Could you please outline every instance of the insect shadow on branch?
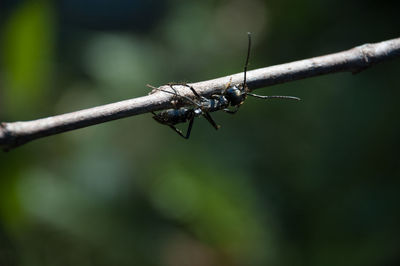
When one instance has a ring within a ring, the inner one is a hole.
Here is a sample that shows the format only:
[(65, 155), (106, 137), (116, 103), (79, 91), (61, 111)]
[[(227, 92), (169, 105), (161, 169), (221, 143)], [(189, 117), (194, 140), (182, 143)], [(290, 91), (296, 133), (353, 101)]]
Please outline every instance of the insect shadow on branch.
[[(188, 139), (190, 135), (195, 117), (204, 116), (211, 125), (216, 129), (220, 128), (213, 119), (209, 113), (219, 111), (221, 110), (230, 114), (235, 114), (248, 96), (263, 99), (279, 98), (283, 99), (300, 100), (300, 98), (292, 96), (281, 96), (277, 95), (267, 96), (253, 94), (247, 85), (247, 70), (250, 56), (251, 44), (251, 34), (248, 32), (248, 43), (247, 54), (244, 69), (244, 75), (243, 82), (238, 85), (231, 85), (231, 80), (226, 86), (224, 90), (219, 94), (213, 94), (208, 98), (199, 95), (193, 87), (184, 83), (171, 83), (167, 84), (172, 90), (172, 91), (161, 89), (150, 85), (146, 85), (156, 91), (160, 91), (171, 94), (180, 99), (181, 101), (186, 102), (185, 107), (176, 108), (164, 110), (158, 113), (153, 112), (153, 118), (158, 122), (164, 125), (167, 125), (183, 138)], [(175, 90), (174, 85), (186, 86), (190, 89), (194, 96), (194, 99), (181, 95)], [(187, 129), (185, 134), (174, 125), (189, 122)]]

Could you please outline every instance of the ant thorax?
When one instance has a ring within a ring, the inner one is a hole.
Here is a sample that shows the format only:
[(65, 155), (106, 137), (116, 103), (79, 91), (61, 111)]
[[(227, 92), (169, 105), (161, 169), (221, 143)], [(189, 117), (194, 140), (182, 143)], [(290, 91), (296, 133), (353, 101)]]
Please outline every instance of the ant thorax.
[(228, 107), (229, 106), (229, 102), (225, 96), (223, 95), (213, 95), (209, 98), (203, 98), (201, 102), (201, 108), (208, 111), (209, 112), (213, 112), (221, 110)]

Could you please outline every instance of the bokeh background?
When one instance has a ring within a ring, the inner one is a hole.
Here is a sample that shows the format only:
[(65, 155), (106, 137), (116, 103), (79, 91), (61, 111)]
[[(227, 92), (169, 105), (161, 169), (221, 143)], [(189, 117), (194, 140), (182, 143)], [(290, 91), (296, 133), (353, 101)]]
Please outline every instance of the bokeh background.
[[(400, 265), (400, 157), (399, 90), (400, 59), (378, 65), (356, 75), (344, 73), (303, 80), (258, 90), (259, 94), (300, 96), (301, 102), (248, 99), (237, 114), (215, 113), (214, 118), (223, 127), (217, 132), (203, 119), (196, 119), (190, 140), (183, 140), (170, 129), (153, 121), (150, 114), (131, 117), (38, 140), (6, 153), (0, 153), (0, 265), (66, 265), (192, 265), (197, 266), (224, 265)], [(217, 0), (199, 1), (153, 0), (148, 1), (98, 0), (23, 1), (1, 0), (0, 5), (0, 121), (31, 120), (146, 95), (149, 91), (145, 84), (159, 85), (174, 81), (195, 82), (241, 72), (245, 59), (248, 30), (254, 34), (250, 69), (258, 68), (339, 51), (369, 42), (382, 41), (400, 36), (399, 1), (299, 0), (288, 1), (270, 0)]]

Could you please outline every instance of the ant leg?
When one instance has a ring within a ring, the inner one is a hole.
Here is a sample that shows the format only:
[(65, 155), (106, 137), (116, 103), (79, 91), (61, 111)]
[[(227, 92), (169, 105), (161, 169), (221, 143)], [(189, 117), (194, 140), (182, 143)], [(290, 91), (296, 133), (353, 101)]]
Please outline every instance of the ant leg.
[(149, 84), (146, 84), (146, 86), (152, 89), (154, 90), (152, 91), (161, 91), (165, 93), (171, 94), (177, 97), (180, 97), (190, 100), (192, 100), (184, 96), (181, 96), (171, 84), (168, 84), (173, 91), (173, 92), (158, 88), (153, 86)]
[(192, 86), (186, 85), (186, 86), (190, 88), (190, 89), (193, 93), (198, 99), (201, 99), (201, 97), (195, 90)]
[(194, 89), (194, 88), (186, 83), (175, 83), (172, 82), (167, 84), (168, 85), (172, 88), (172, 86), (176, 85), (188, 87), (193, 93), (196, 97), (200, 99), (201, 97)]
[(223, 109), (224, 112), (225, 110), (225, 112), (230, 114), (234, 114), (239, 110), (239, 106), (236, 106), (236, 108), (232, 110), (227, 108)]
[[(193, 87), (185, 83), (181, 84), (172, 84), (175, 85), (179, 85), (188, 87), (198, 99), (202, 99), (202, 98)], [(170, 86), (172, 85), (170, 84), (169, 84)]]
[(189, 102), (197, 106), (199, 106), (199, 104), (193, 101), (191, 98), (184, 96), (179, 95), (175, 89), (175, 88), (172, 87), (175, 85), (185, 86), (189, 88), (190, 88), (190, 89), (194, 94), (197, 98), (201, 99), (202, 97), (196, 92), (192, 86), (185, 84), (177, 84), (169, 83), (168, 85), (174, 90), (175, 94), (180, 96), (181, 97), (185, 99)]
[[(185, 99), (189, 102), (199, 107), (200, 105), (201, 104), (197, 103), (190, 98), (189, 97), (178, 95), (181, 97)], [(200, 97), (197, 92), (194, 89), (194, 88), (186, 84), (185, 84), (181, 86), (184, 86), (189, 87), (195, 95), (197, 97), (200, 99), (201, 99), (201, 95)], [(175, 89), (172, 86), (174, 85), (169, 85), (175, 92), (176, 93), (177, 93)]]
[(194, 120), (194, 116), (190, 119), (189, 124), (187, 130), (186, 135), (183, 134), (183, 132), (174, 126), (173, 125), (169, 125), (170, 128), (174, 130), (177, 134), (186, 139), (187, 139), (191, 136), (190, 135), (192, 128)]
[(189, 138), (192, 128), (195, 116), (194, 116), (190, 119), (189, 124), (187, 130), (186, 136), (185, 139), (189, 139)]
[(180, 97), (184, 99), (188, 102), (197, 106), (199, 106), (199, 104), (195, 102), (190, 98), (179, 94), (173, 86), (174, 85), (168, 84), (173, 91), (173, 92), (158, 88), (155, 87), (148, 84), (146, 86), (153, 89), (153, 91), (155, 90), (162, 91), (162, 92), (174, 95), (176, 97)]
[(301, 99), (297, 97), (291, 96), (281, 96), (277, 95), (267, 96), (260, 95), (249, 93), (246, 94), (249, 95), (253, 97), (264, 99), (276, 98), (285, 99), (297, 100), (300, 101)]
[(217, 130), (221, 127), (220, 126), (216, 124), (214, 120), (213, 120), (211, 116), (208, 112), (204, 112), (203, 116), (204, 114), (204, 116), (211, 125)]
[(161, 89), (156, 88), (156, 87), (149, 84), (146, 84), (146, 87), (150, 88), (153, 90), (148, 94), (152, 94)]
[(185, 138), (185, 137), (182, 132), (182, 131), (175, 127), (175, 126), (170, 125), (168, 126), (172, 129), (182, 137)]
[(170, 86), (173, 91), (173, 92), (158, 88), (153, 86), (149, 84), (146, 84), (146, 86), (154, 90), (151, 92), (151, 93), (155, 93), (153, 92), (154, 91), (161, 91), (165, 93), (171, 94), (175, 96), (179, 96), (182, 97), (184, 96), (180, 96), (175, 89), (171, 86)]
[(224, 91), (223, 92), (224, 95), (226, 91), (231, 85), (232, 79), (232, 76), (229, 81), (225, 87)]

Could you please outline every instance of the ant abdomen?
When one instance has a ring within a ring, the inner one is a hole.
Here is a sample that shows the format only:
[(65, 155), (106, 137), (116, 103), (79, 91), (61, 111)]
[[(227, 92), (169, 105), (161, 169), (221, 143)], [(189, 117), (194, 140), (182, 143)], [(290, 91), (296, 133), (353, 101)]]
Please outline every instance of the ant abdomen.
[(179, 124), (180, 123), (184, 123), (191, 119), (193, 115), (190, 109), (186, 108), (180, 108), (178, 109), (170, 109), (163, 111), (162, 112), (158, 114), (154, 114), (153, 118), (158, 122), (162, 124), (171, 125)]

